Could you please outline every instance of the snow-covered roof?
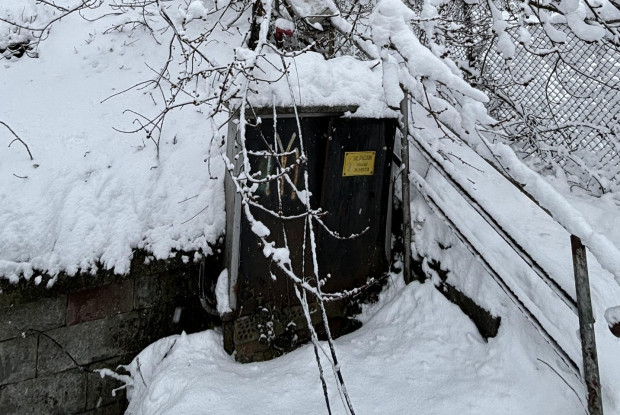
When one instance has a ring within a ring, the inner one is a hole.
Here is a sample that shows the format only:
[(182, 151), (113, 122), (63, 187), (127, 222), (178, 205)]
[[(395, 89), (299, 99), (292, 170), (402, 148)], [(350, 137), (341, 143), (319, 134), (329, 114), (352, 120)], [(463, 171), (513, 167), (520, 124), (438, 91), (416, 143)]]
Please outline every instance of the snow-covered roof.
[(388, 108), (388, 101), (385, 92), (381, 63), (377, 61), (364, 61), (348, 56), (326, 60), (320, 53), (308, 52), (295, 57), (283, 58), (279, 55), (273, 54), (264, 55), (257, 60), (257, 67), (254, 71), (261, 80), (250, 83), (249, 103), (255, 107), (298, 107), (358, 107), (353, 116), (373, 118), (394, 117), (398, 115), (397, 108)]

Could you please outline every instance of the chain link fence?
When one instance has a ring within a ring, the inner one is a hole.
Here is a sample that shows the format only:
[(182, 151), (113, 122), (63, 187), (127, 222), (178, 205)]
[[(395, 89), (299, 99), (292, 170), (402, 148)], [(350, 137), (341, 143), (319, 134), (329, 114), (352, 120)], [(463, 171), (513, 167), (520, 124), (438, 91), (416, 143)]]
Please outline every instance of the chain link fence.
[[(489, 112), (498, 122), (499, 131), (524, 160), (541, 172), (565, 172), (569, 182), (598, 195), (617, 188), (620, 169), (620, 52), (617, 46), (609, 42), (587, 42), (580, 39), (564, 24), (554, 24), (552, 28), (544, 27), (539, 22), (523, 23), (509, 17), (506, 32), (514, 46), (514, 53), (507, 60), (502, 54), (506, 47), (498, 43), (498, 37), (493, 31), (493, 19), (488, 4), (484, 2), (472, 5), (458, 1), (449, 3), (440, 11), (443, 20), (435, 25), (434, 41), (446, 47), (446, 52), (463, 70), (469, 82), (486, 92), (490, 96)], [(426, 33), (420, 33), (422, 41), (426, 40)], [(558, 42), (558, 37), (565, 37), (564, 42)]]

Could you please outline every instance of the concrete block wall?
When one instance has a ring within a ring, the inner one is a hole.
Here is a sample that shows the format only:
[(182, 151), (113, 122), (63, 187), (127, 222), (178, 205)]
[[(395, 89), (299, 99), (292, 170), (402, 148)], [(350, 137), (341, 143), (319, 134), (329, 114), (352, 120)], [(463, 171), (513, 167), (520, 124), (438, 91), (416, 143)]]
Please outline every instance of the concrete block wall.
[[(167, 261), (148, 261), (144, 253), (135, 254), (130, 274), (121, 276), (105, 271), (93, 275), (83, 274), (72, 277), (61, 275), (53, 287), (47, 289), (45, 280), (39, 285), (24, 280), (15, 285), (1, 279), (0, 310), (0, 414), (99, 414), (114, 415), (123, 413), (127, 404), (124, 389), (113, 395), (113, 390), (121, 386), (121, 382), (108, 378), (102, 378), (96, 370), (103, 368), (115, 369), (120, 365), (128, 364), (138, 352), (157, 339), (184, 331), (190, 333), (213, 327), (218, 322), (201, 308), (198, 296), (198, 264), (183, 260), (182, 255)], [(212, 279), (220, 270), (219, 259), (208, 258), (206, 269)]]

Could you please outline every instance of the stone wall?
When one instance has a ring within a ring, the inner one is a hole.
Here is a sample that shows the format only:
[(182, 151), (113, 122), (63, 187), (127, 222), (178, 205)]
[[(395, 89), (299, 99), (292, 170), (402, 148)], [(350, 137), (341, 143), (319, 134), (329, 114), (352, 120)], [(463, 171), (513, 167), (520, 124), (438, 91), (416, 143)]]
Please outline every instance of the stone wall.
[[(82, 274), (72, 277), (61, 275), (53, 287), (47, 289), (45, 281), (38, 285), (24, 280), (17, 284), (11, 284), (5, 280), (0, 280), (0, 410), (0, 414), (104, 414), (108, 415), (123, 414), (127, 404), (124, 390), (112, 393), (122, 383), (110, 378), (102, 379), (96, 370), (103, 368), (116, 369), (118, 365), (127, 364), (147, 345), (160, 338), (185, 331), (189, 333), (209, 328), (218, 322), (201, 308), (198, 296), (198, 265), (179, 254), (177, 258), (165, 261), (145, 261), (145, 254), (135, 254), (130, 274), (121, 276), (105, 271), (94, 274)], [(220, 264), (216, 258), (209, 258), (206, 269), (211, 278), (219, 274)]]

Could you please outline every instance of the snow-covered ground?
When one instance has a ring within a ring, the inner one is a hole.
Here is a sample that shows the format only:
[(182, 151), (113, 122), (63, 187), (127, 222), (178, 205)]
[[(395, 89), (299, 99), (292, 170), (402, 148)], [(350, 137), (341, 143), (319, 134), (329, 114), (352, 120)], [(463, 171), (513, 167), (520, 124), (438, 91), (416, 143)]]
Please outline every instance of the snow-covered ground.
[[(400, 277), (394, 277), (378, 304), (368, 307), (362, 316), (365, 323), (359, 330), (336, 341), (344, 376), (356, 413), (363, 414), (530, 414), (584, 414), (579, 400), (548, 365), (554, 363), (554, 357), (536, 337), (527, 323), (515, 314), (507, 317), (498, 337), (486, 344), (474, 326), (455, 305), (451, 304), (429, 283), (404, 285)], [(238, 364), (222, 350), (222, 334), (214, 330), (201, 333), (166, 338), (148, 347), (132, 363), (133, 385), (130, 389), (130, 404), (127, 414), (312, 414), (327, 413), (312, 348), (308, 345), (271, 362)], [(345, 414), (332, 377), (327, 376), (333, 414)]]
[[(47, 40), (41, 44), (38, 58), (0, 59), (0, 120), (10, 126), (30, 147), (34, 161), (20, 144), (5, 126), (0, 125), (0, 277), (14, 280), (23, 277), (41, 282), (38, 274), (74, 273), (100, 266), (120, 272), (127, 272), (133, 249), (142, 248), (163, 259), (176, 250), (201, 250), (206, 253), (224, 229), (223, 165), (220, 155), (220, 139), (212, 141), (214, 126), (201, 109), (187, 108), (181, 113), (171, 113), (162, 134), (158, 159), (155, 145), (141, 135), (118, 132), (136, 127), (131, 109), (151, 116), (162, 101), (156, 90), (145, 89), (116, 94), (151, 77), (166, 59), (165, 50), (145, 31), (103, 33), (119, 20), (113, 15), (91, 22), (74, 15), (54, 25)], [(404, 285), (399, 275), (393, 275), (379, 302), (366, 308), (360, 318), (365, 324), (360, 330), (335, 341), (343, 372), (356, 413), (491, 414), (584, 414), (584, 386), (562, 367), (554, 353), (453, 235), (433, 216), (414, 190), (417, 251), (438, 257), (453, 271), (449, 281), (503, 319), (498, 337), (485, 342), (469, 319), (432, 287), (432, 283)], [(323, 413), (325, 405), (311, 346), (305, 346), (275, 361), (242, 365), (223, 352), (218, 330), (164, 339), (148, 347), (131, 365), (129, 414), (271, 413)], [(569, 292), (573, 292), (568, 233), (476, 159), (466, 147), (447, 142), (452, 160), (479, 200)], [(530, 274), (458, 198), (435, 171), (419, 171), (435, 189), (442, 192), (452, 215), (466, 225), (471, 235), (520, 292), (575, 361), (581, 360), (575, 320)], [(603, 315), (605, 310), (620, 303), (620, 287), (593, 257), (589, 258), (606, 414), (620, 414), (620, 341), (609, 333)], [(554, 184), (583, 216), (588, 225), (620, 247), (619, 202), (616, 194), (596, 198), (571, 192), (558, 177)], [(334, 382), (328, 380), (333, 413), (344, 413)], [(5, 0), (0, 6), (0, 13), (24, 6), (33, 7), (34, 1)], [(430, 138), (437, 135), (433, 120), (420, 116)], [(237, 42), (239, 38), (229, 32), (218, 34), (223, 45), (227, 35)], [(436, 239), (454, 246), (447, 251), (434, 244)], [(224, 56), (233, 52), (219, 48)], [(320, 93), (330, 93), (323, 84)]]
[[(433, 122), (418, 112), (416, 135), (424, 138), (446, 157), (448, 170), (452, 167), (458, 183), (472, 195), (515, 240), (571, 297), (575, 298), (573, 267), (569, 232), (505, 179), (493, 168), (467, 146), (457, 140), (445, 139), (443, 131), (438, 131)], [(430, 167), (418, 153), (414, 153), (412, 160), (414, 168), (438, 196), (435, 200), (471, 243), (500, 275), (507, 285), (533, 314), (571, 359), (581, 366), (581, 351), (578, 320), (575, 314), (560, 298), (510, 247), (434, 167)], [(447, 280), (489, 310), (501, 316), (514, 313), (521, 314), (505, 293), (496, 291), (499, 287), (480, 263), (472, 259), (472, 255), (450, 229), (435, 215), (419, 193), (414, 192), (412, 215), (414, 222), (414, 251), (423, 256), (440, 260), (443, 266), (452, 271)], [(620, 304), (620, 287), (615, 276), (600, 264), (612, 263), (616, 260), (599, 254), (600, 263), (594, 255), (587, 253), (598, 353), (606, 413), (618, 413), (620, 385), (620, 360), (618, 356), (620, 340), (610, 333), (605, 316), (607, 310)], [(592, 228), (592, 234), (604, 235), (611, 250), (620, 245), (615, 219), (620, 213), (617, 196), (612, 195), (596, 198), (586, 194), (574, 193), (558, 178), (548, 178), (555, 186), (547, 199), (556, 200), (547, 206), (574, 211), (574, 217), (564, 217), (570, 227), (580, 220)], [(582, 384), (573, 387), (583, 389)], [(540, 351), (532, 349), (534, 355)]]

